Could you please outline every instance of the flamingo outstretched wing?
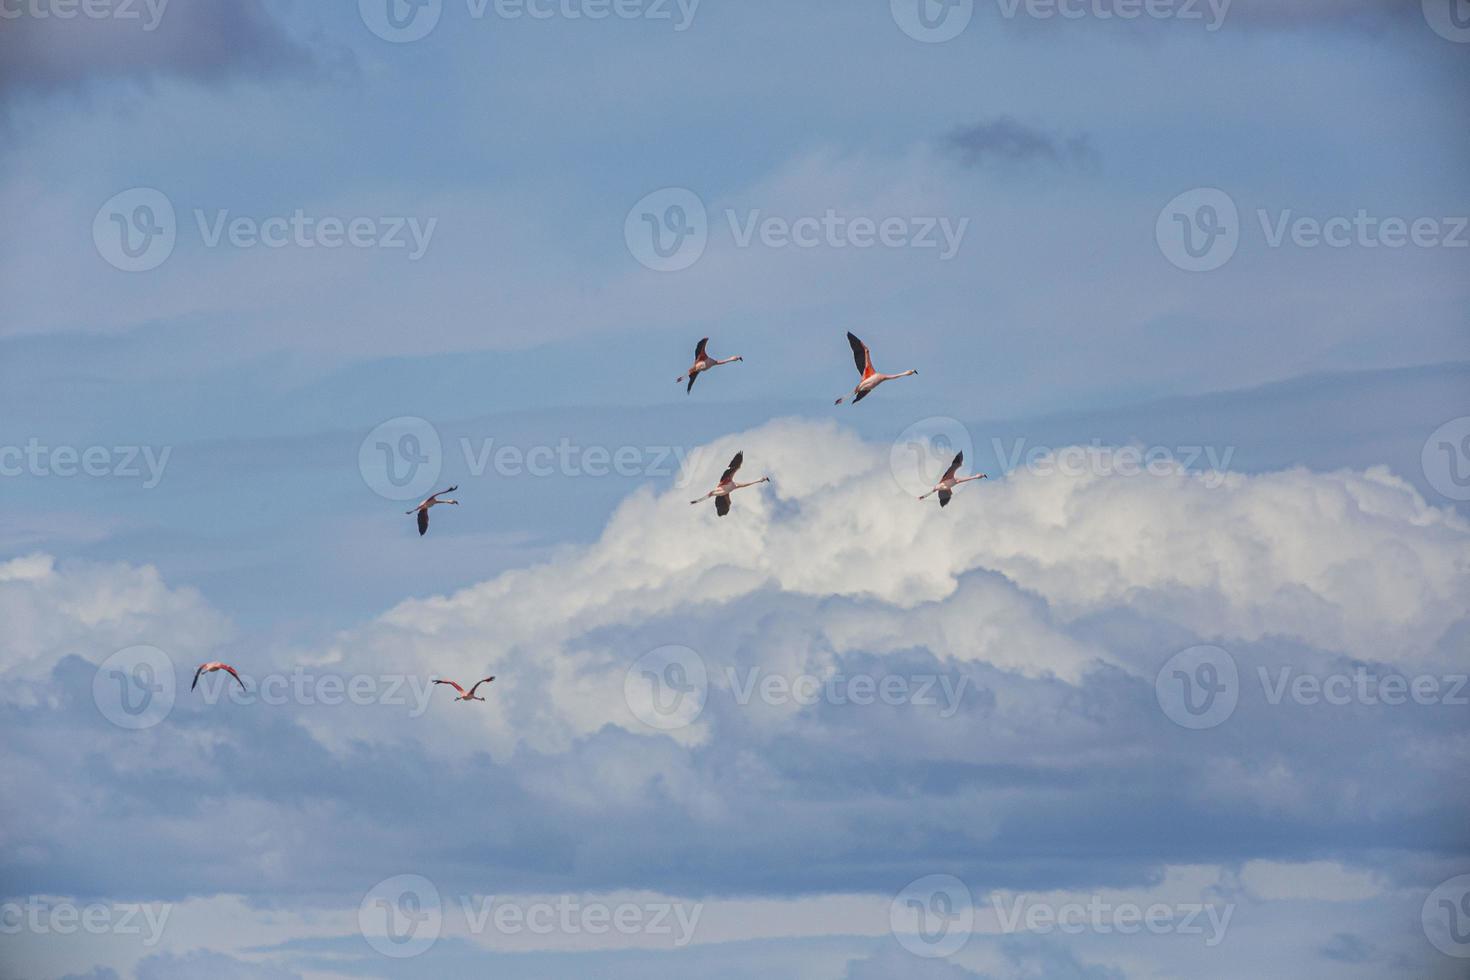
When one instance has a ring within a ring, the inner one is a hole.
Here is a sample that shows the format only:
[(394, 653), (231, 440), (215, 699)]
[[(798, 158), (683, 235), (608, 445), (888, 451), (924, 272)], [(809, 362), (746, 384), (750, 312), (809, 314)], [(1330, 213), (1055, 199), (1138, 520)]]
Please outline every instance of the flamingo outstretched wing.
[(724, 472), (719, 482), (723, 484), (733, 481), (735, 475), (743, 463), (743, 449), (733, 457), (728, 467)]
[(951, 465), (943, 476), (943, 480), (952, 480), (963, 462), (963, 451), (961, 451), (955, 457)]
[(439, 684), (447, 684), (454, 688), (454, 690), (462, 696), (465, 694), (464, 690), (459, 684), (452, 680), (442, 679), (435, 679), (432, 683)]
[(938, 491), (938, 498), (941, 507), (947, 506), (952, 497), (952, 491), (947, 489)]
[(700, 340), (696, 346), (694, 359), (696, 363), (706, 357), (706, 348), (709, 338), (705, 337)]
[(727, 515), (730, 511), (731, 501), (729, 494), (715, 496), (715, 502), (717, 515), (722, 517)]
[(864, 379), (874, 373), (868, 347), (852, 333), (848, 332), (847, 337), (854, 356), (856, 367)]
[(468, 697), (474, 697), (477, 689), (483, 684), (494, 681), (495, 677), (491, 676), (478, 681), (474, 684), (468, 693)]

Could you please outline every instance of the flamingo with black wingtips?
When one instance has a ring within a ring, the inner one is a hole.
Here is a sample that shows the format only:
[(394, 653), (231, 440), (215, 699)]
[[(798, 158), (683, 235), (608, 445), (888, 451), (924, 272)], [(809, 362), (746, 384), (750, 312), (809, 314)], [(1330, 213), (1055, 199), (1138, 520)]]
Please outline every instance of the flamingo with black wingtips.
[(227, 671), (240, 685), (243, 691), (246, 687), (235, 668), (223, 662), (209, 662), (200, 665), (197, 669), (191, 687), (191, 691), (197, 687), (201, 675), (221, 670)]
[(426, 534), (429, 524), (429, 511), (433, 506), (441, 504), (459, 505), (459, 501), (452, 499), (440, 499), (445, 494), (452, 493), (459, 488), (455, 485), (433, 494), (424, 500), (414, 508), (404, 513), (409, 514), (417, 514), (418, 533), (421, 537)]
[(491, 676), (476, 682), (467, 693), (456, 681), (444, 679), (437, 679), (432, 682), (438, 684), (446, 684), (453, 687), (459, 696), (453, 700), (458, 701), (485, 701), (485, 698), (476, 696), (476, 692), (479, 686), (494, 681), (495, 677)]
[(764, 483), (770, 480), (768, 476), (757, 480), (744, 483), (735, 483), (735, 476), (743, 463), (743, 451), (739, 451), (732, 459), (716, 487), (703, 497), (690, 501), (691, 505), (697, 504), (714, 496), (717, 515), (722, 517), (728, 514), (730, 509), (730, 495), (736, 490)]
[[(913, 369), (891, 375), (878, 372), (874, 369), (869, 348), (852, 333), (848, 331), (847, 338), (852, 350), (857, 368), (861, 375), (860, 381), (851, 394), (853, 404), (859, 402), (880, 385), (886, 381), (918, 374), (917, 370)], [(845, 395), (836, 399), (835, 404), (841, 404), (849, 397)]]
[(951, 465), (937, 484), (927, 493), (917, 498), (923, 500), (937, 492), (940, 506), (945, 507), (950, 501), (954, 488), (963, 483), (986, 479), (986, 474), (980, 474), (962, 478), (956, 476), (958, 470), (963, 463), (963, 450), (955, 456)]
[(720, 365), (743, 361), (743, 357), (738, 356), (722, 359), (715, 359), (707, 354), (706, 348), (709, 338), (701, 338), (696, 347), (694, 362), (686, 375), (676, 379), (676, 383), (684, 383), (687, 378), (686, 394), (690, 392), (699, 374)]

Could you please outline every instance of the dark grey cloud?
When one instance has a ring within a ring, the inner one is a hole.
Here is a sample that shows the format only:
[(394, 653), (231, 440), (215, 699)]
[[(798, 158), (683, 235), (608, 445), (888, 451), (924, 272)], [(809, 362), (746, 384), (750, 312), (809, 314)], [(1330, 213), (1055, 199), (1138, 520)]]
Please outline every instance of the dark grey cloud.
[(1064, 135), (1052, 133), (1023, 123), (1010, 116), (1004, 115), (953, 130), (943, 138), (942, 147), (967, 167), (1023, 168), (1037, 166), (1086, 172), (1095, 171), (1100, 164), (1100, 157), (1087, 134)]
[[(75, 90), (115, 81), (145, 81), (174, 76), (208, 84), (233, 77), (308, 71), (314, 64), (312, 53), (290, 35), (260, 0), (137, 0), (129, 4), (113, 2), (92, 9), (108, 11), (108, 16), (86, 16), (76, 9), (45, 0), (28, 0), (6, 8), (19, 15), (0, 21), (0, 100), (10, 102), (23, 95)], [(71, 11), (73, 16), (57, 17), (58, 9)]]

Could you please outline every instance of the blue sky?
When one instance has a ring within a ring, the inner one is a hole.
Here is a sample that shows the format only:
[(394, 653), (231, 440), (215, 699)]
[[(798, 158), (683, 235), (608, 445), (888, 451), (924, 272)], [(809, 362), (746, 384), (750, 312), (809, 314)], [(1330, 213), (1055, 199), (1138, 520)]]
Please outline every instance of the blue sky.
[[(0, 460), (0, 717), (7, 782), (0, 867), (1, 972), (28, 977), (812, 976), (881, 977), (1458, 976), (1470, 945), (1470, 844), (1464, 833), (1470, 554), (1470, 190), (1469, 23), (1463, 3), (1306, 0), (1130, 3), (583, 0), (336, 4), (157, 0), (67, 18), (60, 0), (25, 0), (0, 19)], [(879, 371), (919, 370), (853, 407), (831, 402), (855, 383), (846, 330), (869, 342)], [(692, 506), (738, 449), (766, 487), (739, 492), (729, 518)], [(395, 478), (460, 489), (420, 539)], [(916, 502), (957, 450), (988, 480), (963, 486), (946, 509)], [(699, 337), (739, 363), (676, 386)], [(430, 680), (491, 675), (487, 703), (454, 704)], [(220, 658), (240, 668), (250, 692), (236, 698), (211, 674), (190, 692), (194, 666)], [(1157, 928), (1118, 929), (1154, 907)]]

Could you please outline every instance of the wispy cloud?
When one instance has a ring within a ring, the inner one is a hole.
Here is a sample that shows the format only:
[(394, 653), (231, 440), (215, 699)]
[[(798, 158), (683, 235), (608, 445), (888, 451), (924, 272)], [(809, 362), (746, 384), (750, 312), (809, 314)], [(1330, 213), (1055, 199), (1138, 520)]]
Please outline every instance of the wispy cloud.
[(977, 168), (993, 167), (1020, 168), (1038, 165), (1081, 172), (1094, 172), (1100, 167), (1101, 157), (1087, 134), (1056, 134), (1025, 124), (1010, 116), (1003, 115), (955, 129), (943, 138), (942, 147), (966, 166)]

